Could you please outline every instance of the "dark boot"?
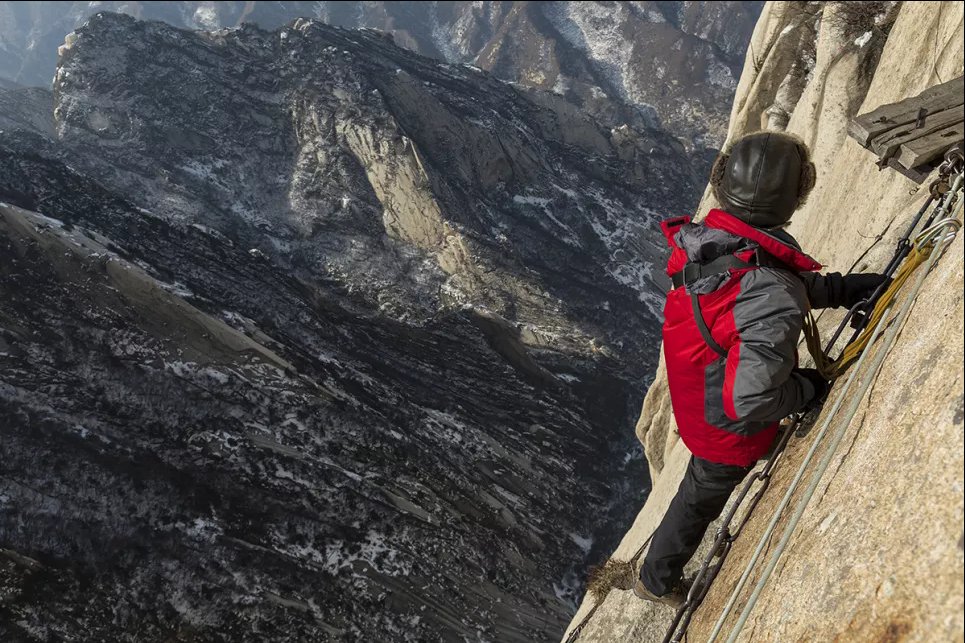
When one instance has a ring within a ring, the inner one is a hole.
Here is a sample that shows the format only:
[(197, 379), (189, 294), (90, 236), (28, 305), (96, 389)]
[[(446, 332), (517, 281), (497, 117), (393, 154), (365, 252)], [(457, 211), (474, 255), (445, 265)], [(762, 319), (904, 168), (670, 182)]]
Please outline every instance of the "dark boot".
[(641, 599), (666, 605), (675, 609), (679, 609), (686, 601), (689, 590), (689, 586), (682, 582), (677, 585), (670, 591), (665, 594), (658, 596), (649, 591), (638, 577), (633, 587), (633, 591), (634, 595)]

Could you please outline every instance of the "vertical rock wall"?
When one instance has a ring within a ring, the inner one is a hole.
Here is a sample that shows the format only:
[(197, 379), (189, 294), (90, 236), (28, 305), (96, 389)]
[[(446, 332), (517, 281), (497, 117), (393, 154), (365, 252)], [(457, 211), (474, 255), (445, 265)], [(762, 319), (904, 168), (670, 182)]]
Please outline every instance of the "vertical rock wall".
[[(959, 236), (929, 276), (879, 373), (858, 372), (859, 381), (872, 377), (871, 386), (739, 640), (750, 641), (961, 641), (963, 628), (963, 435), (963, 235)], [(803, 137), (813, 150), (818, 172), (816, 191), (795, 218), (790, 230), (807, 250), (833, 271), (882, 269), (900, 235), (926, 196), (926, 190), (890, 170), (878, 171), (872, 155), (846, 136), (847, 121), (853, 116), (912, 95), (963, 73), (963, 4), (950, 2), (879, 3), (877, 15), (857, 16), (852, 3), (768, 3), (755, 30), (732, 112), (728, 140), (763, 127), (786, 129)], [(637, 428), (654, 473), (654, 491), (613, 557), (629, 559), (651, 534), (675, 492), (690, 454), (676, 436), (662, 370), (647, 396)], [(690, 627), (690, 640), (705, 641), (816, 433), (792, 441), (770, 487)], [(578, 641), (661, 641), (672, 616), (671, 609), (642, 603), (626, 591), (612, 590), (588, 621)], [(829, 310), (819, 323), (827, 337), (841, 314)], [(588, 596), (570, 628), (582, 621), (595, 601)], [(706, 193), (699, 214), (713, 205)], [(832, 418), (832, 433), (841, 420)], [(751, 577), (752, 587), (763, 565)]]

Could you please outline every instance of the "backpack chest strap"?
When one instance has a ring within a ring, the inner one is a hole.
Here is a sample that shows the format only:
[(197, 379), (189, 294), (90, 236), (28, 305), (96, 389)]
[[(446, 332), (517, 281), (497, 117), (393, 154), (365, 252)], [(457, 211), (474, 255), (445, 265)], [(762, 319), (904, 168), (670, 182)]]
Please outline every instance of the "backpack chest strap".
[(683, 269), (670, 276), (673, 288), (677, 288), (691, 284), (704, 277), (726, 272), (732, 269), (736, 270), (763, 267), (786, 267), (783, 263), (758, 250), (754, 256), (754, 262), (744, 261), (732, 254), (725, 255), (705, 263), (691, 262), (687, 263)]

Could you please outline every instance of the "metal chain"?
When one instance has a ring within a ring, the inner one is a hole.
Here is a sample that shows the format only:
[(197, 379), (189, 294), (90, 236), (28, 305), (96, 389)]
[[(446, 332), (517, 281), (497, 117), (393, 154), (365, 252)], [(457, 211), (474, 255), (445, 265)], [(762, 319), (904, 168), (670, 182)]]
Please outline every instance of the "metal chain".
[[(677, 611), (662, 643), (679, 643), (685, 636), (693, 615), (703, 600), (723, 565), (734, 543), (749, 520), (754, 510), (769, 486), (775, 466), (789, 441), (803, 420), (805, 413), (798, 413), (784, 426), (784, 431), (763, 468), (748, 478), (743, 485), (737, 497), (716, 532), (714, 543), (704, 559), (694, 578), (686, 599)], [(735, 528), (731, 530), (731, 523), (752, 489), (758, 481), (760, 485)]]
[[(961, 175), (965, 166), (965, 152), (961, 143), (947, 151), (941, 164), (938, 168), (938, 177), (928, 185), (929, 196), (912, 220), (904, 235), (899, 239), (896, 250), (882, 273), (891, 278), (910, 252), (912, 247), (911, 239), (914, 231), (930, 208), (934, 207), (922, 227), (929, 228), (943, 210), (947, 213), (953, 208), (955, 199), (954, 176)], [(821, 348), (819, 337), (814, 337), (814, 328), (805, 328), (805, 335), (811, 335), (808, 339), (808, 348), (815, 360), (816, 365), (829, 380), (841, 373), (842, 368), (833, 368), (834, 362), (829, 356), (834, 346), (849, 324), (856, 330), (847, 344), (852, 346), (869, 322), (869, 314), (887, 288), (887, 284), (883, 284), (867, 298), (858, 302), (847, 311), (825, 347)], [(841, 362), (841, 355), (837, 361)]]
[[(711, 633), (710, 641), (716, 640), (750, 576), (752, 570), (769, 542), (784, 511), (789, 505), (793, 493), (802, 481), (804, 473), (823, 438), (840, 409), (862, 363), (871, 352), (864, 350), (860, 355), (856, 369), (850, 373), (849, 377), (831, 409), (826, 415), (821, 427), (801, 465), (760, 539), (757, 547), (731, 594)], [(870, 370), (874, 373), (883, 360), (922, 284), (934, 264), (962, 224), (956, 217), (946, 217), (924, 230), (915, 239), (916, 250), (927, 254), (929, 260), (922, 274), (918, 277), (898, 315), (898, 321), (890, 330), (884, 346), (876, 357), (877, 364)], [(739, 621), (728, 640), (732, 642), (742, 627), (774, 564), (775, 556), (771, 561), (749, 600), (745, 605)], [(845, 418), (825, 456), (826, 461), (848, 425), (864, 394), (863, 390), (857, 399), (852, 401)], [(802, 501), (786, 530), (782, 543), (789, 537), (806, 504)], [(873, 336), (869, 344), (889, 325), (880, 321), (873, 325)], [(823, 459), (812, 479), (812, 485), (818, 481), (827, 465)], [(862, 386), (867, 386), (873, 378), (867, 377)], [(889, 309), (894, 300), (887, 303)], [(961, 202), (957, 207), (961, 210)]]
[[(750, 518), (751, 514), (769, 485), (776, 462), (784, 450), (790, 438), (800, 425), (805, 413), (799, 413), (787, 424), (782, 435), (763, 468), (752, 475), (746, 480), (737, 498), (717, 530), (714, 544), (704, 560), (692, 584), (684, 605), (678, 610), (672, 625), (664, 641), (668, 642), (679, 624), (684, 619), (684, 624), (680, 629), (680, 637), (685, 636), (687, 626), (694, 611), (703, 599), (720, 569), (732, 545)], [(593, 605), (577, 626), (572, 629), (563, 643), (575, 643), (601, 603), (602, 599)], [(761, 483), (735, 529), (731, 531), (730, 524), (757, 481)], [(641, 557), (654, 536), (655, 531), (642, 543), (628, 562), (631, 566)], [(680, 643), (681, 638), (674, 638), (673, 641)]]

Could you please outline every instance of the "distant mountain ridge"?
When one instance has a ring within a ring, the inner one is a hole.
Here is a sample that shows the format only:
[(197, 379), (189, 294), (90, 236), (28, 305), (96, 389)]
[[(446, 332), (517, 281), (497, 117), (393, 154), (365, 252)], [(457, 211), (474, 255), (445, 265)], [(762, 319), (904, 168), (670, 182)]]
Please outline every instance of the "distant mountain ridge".
[(353, 28), (375, 28), (392, 34), (399, 45), (450, 63), (470, 63), (493, 72), (498, 78), (558, 93), (609, 126), (652, 127), (657, 121), (698, 151), (718, 146), (724, 138), (730, 105), (746, 47), (763, 3), (759, 2), (385, 2), (112, 2), (28, 3), (0, 1), (0, 76), (28, 85), (49, 86), (54, 70), (56, 51), (64, 36), (96, 11), (121, 11), (142, 19), (160, 20), (179, 27), (212, 30), (251, 22), (273, 30), (299, 17), (317, 18), (334, 25)]

